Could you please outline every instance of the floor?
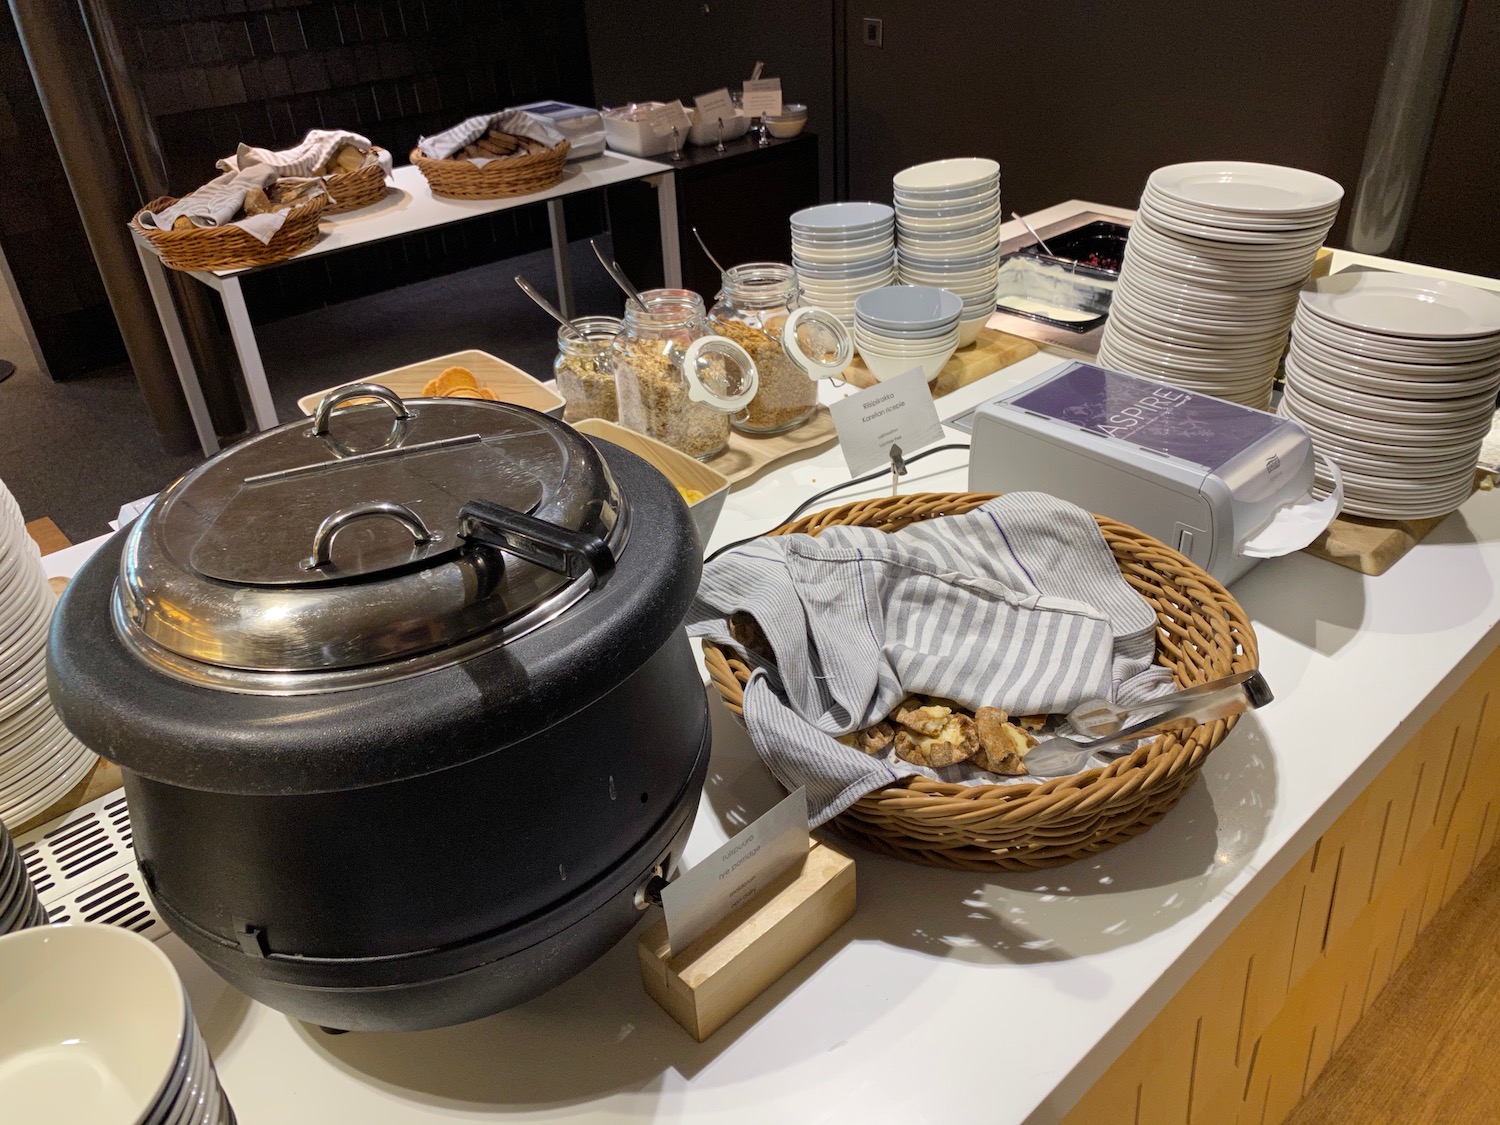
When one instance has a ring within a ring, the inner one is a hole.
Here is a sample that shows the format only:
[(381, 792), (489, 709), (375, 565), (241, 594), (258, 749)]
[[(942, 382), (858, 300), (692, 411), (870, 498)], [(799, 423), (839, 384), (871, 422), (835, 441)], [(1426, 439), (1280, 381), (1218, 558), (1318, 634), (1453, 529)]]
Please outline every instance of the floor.
[(1282, 1125), (1491, 1125), (1500, 1120), (1500, 1069), (1495, 1066), (1494, 1047), (1500, 1028), (1500, 848), (1495, 848), (1417, 940), (1412, 952), (1338, 1050), (1314, 1086)]
[[(479, 348), (506, 359), (539, 378), (549, 378), (556, 351), (555, 325), (518, 290), (511, 279), (522, 273), (545, 294), (553, 293), (551, 254), (545, 250), (258, 326), (257, 335), (277, 408), (284, 422), (300, 416), (295, 402), (302, 395), (411, 362), (468, 348)], [(125, 367), (66, 382), (53, 382), (40, 372), (4, 286), (0, 286), (0, 356), (17, 362), (18, 372), (0, 384), (0, 479), (12, 491), (28, 520), (49, 515), (74, 542), (104, 533), (122, 505), (159, 490), (203, 459), (199, 456), (173, 456), (162, 451), (130, 372)], [(584, 241), (570, 247), (578, 312), (620, 314), (622, 299)]]

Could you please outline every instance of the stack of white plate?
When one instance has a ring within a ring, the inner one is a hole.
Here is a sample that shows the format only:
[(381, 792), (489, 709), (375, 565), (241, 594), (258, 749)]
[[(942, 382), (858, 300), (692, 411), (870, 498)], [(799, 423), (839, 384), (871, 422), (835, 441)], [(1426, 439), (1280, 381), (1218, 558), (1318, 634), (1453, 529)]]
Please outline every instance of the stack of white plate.
[(1300, 288), (1308, 276), (1339, 207), (1344, 191), (1336, 182), (1318, 174), (1271, 165), (1232, 161), (1209, 161), (1166, 166), (1152, 173), (1142, 196), (1101, 343), (1099, 359), (1106, 366), (1151, 377), (1258, 408), (1267, 408)]
[(89, 1122), (99, 1125), (233, 1125), (235, 1120), (173, 964), (154, 943), (123, 927), (91, 924), (39, 927), (0, 937), (0, 980), (25, 982), (25, 987), (0, 990), (0, 1103), (9, 1121)]
[(933, 381), (959, 345), (961, 300), (952, 292), (932, 287), (892, 286), (862, 294), (856, 301), (854, 335), (856, 345), (867, 368), (880, 382), (895, 378), (917, 367), (921, 368), (927, 381)]
[(1492, 424), (1500, 381), (1500, 295), (1446, 280), (1393, 273), (1353, 271), (1312, 281), (1302, 289), (1285, 366), (1286, 390), (1279, 410), (1307, 426), (1319, 451), (1338, 464), (1344, 480), (1344, 509), (1354, 514), (1386, 519), (1415, 519), (1446, 515), (1470, 496), (1481, 446)]
[(891, 284), (895, 280), (894, 209), (884, 204), (868, 202), (847, 202), (822, 205), (800, 210), (791, 216), (792, 253), (804, 304), (822, 308), (839, 317), (848, 328), (854, 323), (853, 301), (862, 293)]
[(960, 323), (960, 346), (972, 345), (986, 321), (995, 313), (1001, 220), (999, 164), (983, 158), (956, 158), (914, 165), (894, 176), (893, 188), (897, 225), (897, 264), (899, 280), (905, 284), (943, 288), (959, 296), (964, 305)]
[(46, 641), (55, 598), (42, 568), (38, 549), (26, 531), (18, 506), (4, 485), (0, 483), (0, 822), (16, 826), (48, 808), (85, 778), (96, 758), (70, 734), (53, 708), (46, 687)]
[(0, 935), (48, 923), (48, 914), (41, 904), (24, 866), (4, 825), (0, 823)]

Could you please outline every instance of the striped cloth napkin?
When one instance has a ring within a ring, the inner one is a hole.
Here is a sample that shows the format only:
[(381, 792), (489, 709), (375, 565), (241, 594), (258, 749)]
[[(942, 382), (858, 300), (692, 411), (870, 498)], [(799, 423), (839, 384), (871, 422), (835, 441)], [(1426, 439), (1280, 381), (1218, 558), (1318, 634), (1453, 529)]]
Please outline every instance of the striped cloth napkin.
[(565, 139), (564, 135), (543, 117), (519, 109), (507, 109), (500, 112), (472, 117), (441, 133), (419, 139), (418, 148), (424, 156), (434, 159), (448, 158), (493, 130), (534, 140), (549, 147), (555, 147)]
[[(967, 785), (1006, 780), (964, 764), (938, 769), (915, 766), (893, 755), (869, 756), (834, 739), (884, 719), (909, 694), (937, 695), (971, 707), (994, 705), (1018, 715), (1064, 712), (1095, 696), (1131, 704), (1172, 690), (1171, 671), (1156, 664), (1156, 611), (1127, 584), (1093, 517), (1074, 505), (1038, 492), (1005, 494), (966, 515), (919, 522), (893, 535), (869, 528), (829, 527), (816, 536), (764, 537), (725, 555), (706, 566), (687, 631), (736, 651), (754, 670), (744, 694), (744, 716), (754, 744), (770, 770), (786, 788), (807, 787), (811, 824), (821, 824), (873, 790), (914, 774)], [(729, 617), (740, 612), (752, 615), (775, 653), (774, 665), (749, 653), (730, 636)]]
[[(330, 157), (348, 143), (367, 150), (372, 147), (371, 142), (363, 136), (344, 130), (313, 129), (309, 131), (299, 144), (286, 150), (273, 151), (240, 143), (235, 155), (219, 160), (215, 165), (223, 171), (237, 171), (257, 165), (265, 165), (274, 168), (280, 177), (307, 178), (314, 176), (314, 171), (324, 165)], [(389, 175), (394, 167), (390, 153), (381, 149), (379, 159), (384, 171)]]
[(266, 245), (285, 223), (286, 212), (272, 212), (234, 219), (242, 208), (246, 194), (252, 188), (265, 189), (279, 178), (270, 166), (258, 166), (235, 172), (227, 172), (199, 188), (157, 214), (144, 209), (136, 216), (142, 226), (171, 230), (177, 218), (187, 216), (198, 227), (216, 227), (224, 225), (237, 225)]

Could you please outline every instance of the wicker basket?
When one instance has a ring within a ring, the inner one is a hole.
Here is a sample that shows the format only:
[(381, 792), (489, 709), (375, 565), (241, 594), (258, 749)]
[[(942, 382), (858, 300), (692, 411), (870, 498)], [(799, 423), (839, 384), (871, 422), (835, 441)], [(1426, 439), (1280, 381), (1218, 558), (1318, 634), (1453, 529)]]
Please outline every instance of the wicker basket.
[[(152, 246), (169, 268), (185, 271), (205, 271), (239, 269), (268, 265), (295, 255), (315, 242), (319, 233), (319, 221), (327, 204), (327, 195), (319, 193), (288, 211), (285, 223), (268, 243), (263, 243), (238, 226), (197, 227), (187, 230), (163, 230), (141, 225), (138, 216), (131, 219), (131, 227)], [(173, 197), (163, 197), (149, 202), (145, 209), (157, 214), (177, 201)]]
[[(1197, 775), (1204, 760), (1235, 723), (1231, 718), (1160, 737), (1104, 767), (1042, 782), (965, 786), (915, 776), (866, 795), (832, 823), (839, 831), (873, 850), (927, 864), (976, 870), (1026, 870), (1062, 864), (1102, 851), (1151, 827), (1174, 806)], [(1095, 516), (1127, 582), (1155, 608), (1158, 616), (1158, 659), (1182, 687), (1258, 667), (1257, 639), (1242, 609), (1222, 585), (1182, 555), (1125, 524)], [(993, 498), (993, 494), (930, 493), (862, 501), (809, 515), (770, 534), (811, 533), (833, 525), (868, 526), (892, 532), (919, 520), (966, 513)], [(742, 716), (743, 690), (751, 670), (736, 657), (705, 641), (705, 659), (714, 686), (732, 711)]]
[(324, 214), (330, 215), (343, 213), (374, 204), (384, 199), (387, 192), (386, 173), (378, 158), (382, 150), (377, 147), (371, 150), (376, 158), (357, 170), (350, 172), (341, 172), (321, 177), (329, 196), (328, 204)]
[(417, 149), (411, 150), (410, 159), (422, 172), (435, 195), (463, 199), (493, 199), (541, 191), (560, 182), (570, 145), (566, 139), (552, 149), (526, 138), (513, 138), (517, 143), (519, 155), (491, 160), (481, 167), (464, 158), (434, 159), (426, 157)]

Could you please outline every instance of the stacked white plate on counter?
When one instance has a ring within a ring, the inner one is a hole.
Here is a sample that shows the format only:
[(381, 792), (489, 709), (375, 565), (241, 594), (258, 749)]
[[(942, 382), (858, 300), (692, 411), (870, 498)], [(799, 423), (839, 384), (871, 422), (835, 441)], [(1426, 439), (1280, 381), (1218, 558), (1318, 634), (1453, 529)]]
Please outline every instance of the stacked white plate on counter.
[(26, 987), (0, 991), (0, 1105), (5, 1107), (6, 1121), (90, 1122), (94, 1125), (234, 1125), (235, 1116), (218, 1081), (215, 1068), (172, 963), (154, 943), (128, 929), (101, 924), (43, 926), (0, 937), (0, 980), (25, 980)]
[(1314, 173), (1271, 165), (1232, 161), (1208, 161), (1168, 166), (1151, 173), (1127, 242), (1124, 262), (1099, 351), (1100, 363), (1261, 409), (1267, 408), (1300, 289), (1337, 214), (1344, 190), (1335, 181)]
[(1344, 510), (1360, 516), (1393, 519), (1419, 519), (1447, 514), (1471, 495), (1480, 449), (1492, 424), (1500, 381), (1500, 295), (1444, 279), (1358, 270), (1311, 281), (1301, 292), (1285, 366), (1286, 390), (1279, 410), (1307, 427), (1318, 450), (1339, 465), (1344, 481)]
[(921, 368), (927, 381), (933, 381), (959, 345), (962, 302), (955, 294), (943, 289), (903, 285), (883, 288), (863, 294), (856, 300), (854, 334), (855, 344), (866, 367), (880, 382), (895, 378), (917, 367)]
[(48, 924), (48, 914), (40, 902), (23, 863), (4, 825), (0, 823), (0, 935), (31, 927)]
[(972, 345), (986, 321), (995, 313), (1001, 218), (999, 164), (985, 158), (955, 158), (911, 166), (893, 177), (893, 190), (896, 214), (898, 277), (903, 284), (943, 288), (957, 295), (964, 304), (960, 324), (960, 346)]
[(841, 318), (847, 328), (854, 324), (854, 300), (862, 293), (891, 284), (895, 279), (894, 209), (884, 204), (868, 202), (847, 202), (815, 206), (794, 213), (790, 218), (793, 262), (798, 278), (804, 304), (822, 308)]
[(47, 809), (87, 776), (97, 759), (71, 735), (52, 707), (46, 684), (46, 644), (55, 598), (42, 569), (38, 548), (26, 531), (19, 508), (4, 485), (0, 483), (0, 821), (14, 827)]

